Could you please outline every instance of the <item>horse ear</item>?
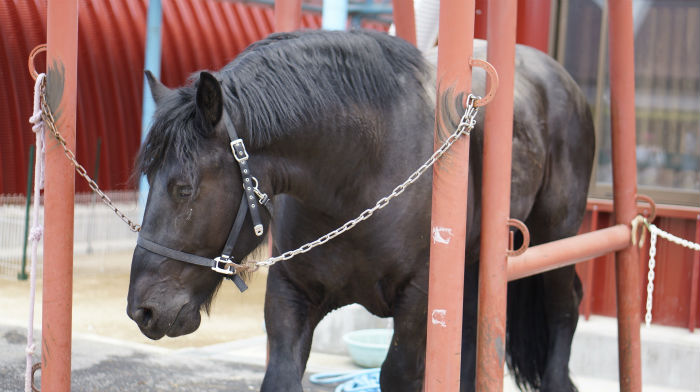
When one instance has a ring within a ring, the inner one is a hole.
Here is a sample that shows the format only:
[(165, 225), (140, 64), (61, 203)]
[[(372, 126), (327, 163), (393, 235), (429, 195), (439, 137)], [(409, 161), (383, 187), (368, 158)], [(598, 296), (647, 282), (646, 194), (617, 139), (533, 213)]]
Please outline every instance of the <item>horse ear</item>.
[(201, 72), (196, 94), (196, 104), (198, 109), (206, 121), (213, 126), (217, 124), (221, 118), (223, 110), (223, 95), (221, 86), (218, 80), (211, 74), (207, 72)]
[(145, 73), (151, 92), (153, 98), (157, 105), (162, 99), (162, 98), (170, 94), (173, 91), (167, 87), (157, 80), (153, 74), (148, 70), (146, 70)]

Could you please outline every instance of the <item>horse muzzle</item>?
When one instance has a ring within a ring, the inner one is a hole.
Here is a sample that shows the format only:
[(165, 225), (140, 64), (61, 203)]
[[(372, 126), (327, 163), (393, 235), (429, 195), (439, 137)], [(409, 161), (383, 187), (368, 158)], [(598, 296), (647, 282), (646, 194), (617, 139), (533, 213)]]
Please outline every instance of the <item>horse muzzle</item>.
[(157, 310), (161, 307), (145, 304), (137, 307), (130, 304), (127, 308), (127, 313), (130, 318), (135, 321), (142, 333), (150, 339), (157, 340), (164, 336), (175, 337), (188, 334), (197, 330), (201, 322), (201, 317), (198, 308), (185, 304), (175, 309), (167, 309), (163, 311)]

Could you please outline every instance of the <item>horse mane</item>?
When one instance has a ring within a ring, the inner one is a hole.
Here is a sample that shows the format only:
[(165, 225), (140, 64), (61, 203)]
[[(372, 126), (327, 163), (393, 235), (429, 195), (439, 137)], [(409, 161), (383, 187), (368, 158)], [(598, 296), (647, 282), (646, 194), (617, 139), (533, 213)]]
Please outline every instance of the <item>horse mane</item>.
[(319, 124), (327, 131), (340, 116), (355, 112), (358, 107), (380, 109), (400, 100), (402, 94), (421, 94), (423, 89), (415, 89), (429, 77), (429, 69), (418, 50), (406, 42), (383, 33), (369, 30), (356, 30), (348, 32), (308, 30), (299, 32), (274, 34), (263, 40), (252, 44), (233, 61), (221, 70), (220, 77), (231, 102), (238, 102), (245, 126), (249, 133), (247, 142), (255, 150), (300, 129), (302, 125)]
[[(407, 42), (376, 31), (362, 30), (348, 32), (308, 31), (274, 34), (251, 45), (235, 59), (215, 74), (222, 84), (227, 112), (238, 114), (242, 119), (245, 129), (238, 130), (252, 152), (282, 137), (291, 135), (312, 124), (326, 131), (332, 128), (339, 117), (358, 112), (358, 108), (379, 110), (401, 100), (396, 98), (406, 94), (425, 94), (420, 87), (429, 77), (429, 69), (418, 50)], [(195, 162), (200, 153), (203, 136), (195, 115), (195, 94), (199, 76), (198, 72), (189, 78), (189, 83), (163, 99), (159, 104), (147, 138), (137, 157), (136, 172), (150, 176), (157, 171), (169, 152), (173, 152), (187, 174), (192, 175), (196, 169)]]

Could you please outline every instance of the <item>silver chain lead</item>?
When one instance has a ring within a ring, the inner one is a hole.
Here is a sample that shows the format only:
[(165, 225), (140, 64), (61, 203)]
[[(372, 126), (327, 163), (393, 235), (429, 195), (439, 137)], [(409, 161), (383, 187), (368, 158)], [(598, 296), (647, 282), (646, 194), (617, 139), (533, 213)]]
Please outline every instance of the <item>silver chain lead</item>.
[(258, 267), (263, 266), (270, 266), (280, 261), (288, 260), (300, 254), (305, 253), (318, 246), (323, 244), (356, 226), (359, 223), (369, 218), (378, 210), (383, 208), (388, 205), (391, 200), (404, 192), (407, 187), (417, 181), (423, 173), (435, 163), (452, 145), (462, 135), (469, 135), (476, 123), (476, 116), (478, 109), (474, 104), (480, 98), (471, 94), (467, 97), (467, 107), (455, 131), (445, 141), (431, 156), (428, 160), (415, 171), (402, 183), (394, 188), (391, 194), (378, 200), (374, 206), (365, 210), (358, 216), (332, 231), (311, 242), (305, 244), (294, 250), (285, 252), (278, 256), (272, 257), (265, 260), (251, 263)]
[(87, 170), (80, 164), (78, 163), (74, 153), (68, 148), (66, 140), (61, 135), (56, 128), (54, 117), (46, 101), (45, 86), (42, 86), (41, 99), (42, 117), (44, 122), (47, 126), (53, 136), (59, 143), (62, 147), (66, 156), (74, 166), (77, 173), (86, 180), (89, 186), (116, 215), (129, 226), (131, 231), (136, 232), (140, 232), (141, 226), (135, 223), (124, 214), (100, 188), (96, 182), (87, 174)]
[(653, 296), (654, 284), (655, 272), (654, 270), (656, 262), (655, 259), (656, 253), (657, 231), (650, 231), (650, 245), (649, 256), (648, 269), (649, 267), (648, 276), (646, 307), (645, 322), (647, 327), (651, 325), (652, 317)]

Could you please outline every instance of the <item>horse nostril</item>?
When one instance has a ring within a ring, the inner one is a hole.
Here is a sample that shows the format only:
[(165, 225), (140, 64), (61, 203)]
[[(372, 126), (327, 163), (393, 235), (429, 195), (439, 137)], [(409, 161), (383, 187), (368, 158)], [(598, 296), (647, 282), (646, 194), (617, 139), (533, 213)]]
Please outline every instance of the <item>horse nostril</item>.
[(153, 312), (151, 308), (139, 307), (133, 315), (132, 318), (140, 327), (144, 328), (148, 327), (153, 317)]

